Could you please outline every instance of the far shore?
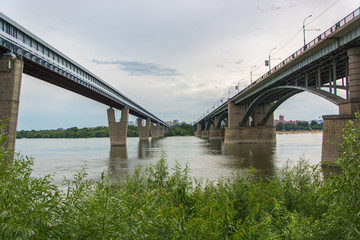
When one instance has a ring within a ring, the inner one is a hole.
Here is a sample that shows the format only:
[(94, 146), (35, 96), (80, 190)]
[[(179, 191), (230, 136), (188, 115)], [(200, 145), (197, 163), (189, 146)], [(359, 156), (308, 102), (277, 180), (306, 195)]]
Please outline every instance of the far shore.
[(315, 130), (311, 131), (276, 131), (277, 134), (295, 134), (310, 133), (320, 133), (323, 131), (321, 130)]

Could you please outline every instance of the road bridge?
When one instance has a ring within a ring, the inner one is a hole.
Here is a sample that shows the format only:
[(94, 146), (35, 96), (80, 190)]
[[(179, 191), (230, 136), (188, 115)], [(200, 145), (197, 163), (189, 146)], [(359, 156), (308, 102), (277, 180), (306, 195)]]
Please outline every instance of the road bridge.
[[(110, 107), (107, 111), (108, 116), (110, 140), (112, 145), (125, 145), (129, 113), (138, 117), (140, 140), (149, 140), (149, 133), (150, 125), (157, 125), (152, 127), (152, 137), (157, 138), (164, 135), (164, 130), (170, 126), (122, 93), (97, 76), (74, 61), (61, 52), (3, 14), (0, 12), (0, 117), (10, 119), (6, 131), (9, 136), (9, 147), (14, 148), (15, 144), (16, 131), (22, 74), (24, 73), (36, 78), (47, 82), (76, 93), (104, 104)], [(120, 123), (115, 120), (114, 108), (122, 111)], [(143, 119), (147, 123), (142, 127)]]
[[(213, 138), (224, 138), (225, 144), (234, 143), (261, 143), (276, 142), (273, 112), (286, 100), (299, 93), (306, 91), (326, 99), (339, 107), (339, 115), (323, 116), (324, 122), (322, 156), (322, 162), (332, 163), (338, 156), (338, 145), (341, 140), (341, 130), (349, 119), (354, 119), (354, 114), (360, 110), (360, 7), (354, 11), (298, 50), (234, 96), (211, 112), (201, 117), (195, 125), (197, 136)], [(221, 129), (221, 123), (225, 123), (225, 129)]]

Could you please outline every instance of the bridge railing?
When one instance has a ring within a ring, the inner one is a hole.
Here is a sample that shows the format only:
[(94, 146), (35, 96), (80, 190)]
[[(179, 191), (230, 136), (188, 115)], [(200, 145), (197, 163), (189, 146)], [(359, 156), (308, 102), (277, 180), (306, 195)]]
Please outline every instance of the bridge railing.
[(323, 40), (338, 29), (342, 27), (352, 20), (356, 17), (360, 15), (360, 8), (358, 8), (342, 19), (312, 40), (305, 45), (301, 48), (292, 54), (273, 68), (259, 78), (254, 82), (255, 84), (258, 80), (262, 80), (264, 79), (268, 76), (281, 68), (299, 56), (304, 52), (310, 48), (314, 46)]

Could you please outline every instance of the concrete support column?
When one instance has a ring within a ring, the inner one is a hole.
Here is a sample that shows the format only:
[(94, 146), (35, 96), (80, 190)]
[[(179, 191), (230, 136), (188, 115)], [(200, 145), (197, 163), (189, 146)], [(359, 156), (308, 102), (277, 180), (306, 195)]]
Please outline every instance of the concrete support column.
[[(273, 115), (269, 119), (265, 125), (266, 126), (260, 126), (259, 124), (265, 115), (267, 110), (271, 108), (271, 104), (265, 105), (261, 105), (256, 107), (253, 114), (253, 122), (251, 127), (248, 123), (244, 126), (240, 126), (242, 119), (245, 115), (246, 107), (245, 105), (236, 105), (230, 101), (228, 103), (228, 127), (225, 128), (225, 132), (224, 143), (272, 143), (276, 142), (276, 133), (275, 128), (273, 124)], [(269, 123), (272, 122), (272, 124)]]
[(121, 118), (119, 122), (116, 122), (114, 109), (110, 108), (107, 110), (109, 129), (109, 133), (111, 146), (122, 146), (126, 145), (127, 136), (128, 122), (129, 113), (129, 109), (126, 108), (122, 109)]
[(150, 124), (150, 120), (149, 118), (147, 119), (146, 120), (145, 126), (142, 125), (142, 119), (138, 118), (137, 120), (138, 122), (138, 126), (139, 140), (142, 141), (148, 141), (149, 139)]
[(164, 130), (165, 127), (164, 126), (160, 126), (159, 129), (159, 137), (164, 137), (165, 133), (165, 128)]
[(341, 131), (346, 125), (347, 121), (355, 119), (355, 113), (360, 111), (360, 47), (348, 49), (347, 53), (348, 57), (348, 61), (349, 97), (345, 103), (339, 105), (339, 115), (331, 115), (323, 116), (324, 122), (323, 131), (322, 154), (322, 158), (321, 160), (323, 164), (328, 164), (332, 165), (336, 162), (334, 161), (339, 157), (338, 153), (340, 149), (341, 139)]
[(159, 136), (160, 132), (160, 125), (158, 124), (156, 124), (156, 126), (151, 125), (151, 134), (152, 138), (156, 139), (159, 138), (160, 134)]
[(360, 47), (356, 47), (358, 48), (354, 48), (348, 49), (347, 53), (348, 57), (348, 71), (349, 77), (348, 75), (349, 85), (349, 95), (350, 97), (348, 98), (346, 103), (340, 105), (339, 108), (339, 114), (342, 115), (351, 115), (355, 113), (356, 112), (360, 112)]
[(335, 161), (339, 156), (340, 145), (342, 140), (341, 131), (345, 127), (348, 120), (353, 120), (355, 116), (349, 115), (328, 115), (323, 117), (323, 130), (322, 153), (322, 164), (329, 165), (334, 165)]
[(211, 127), (209, 131), (209, 138), (210, 140), (215, 139), (223, 139), (225, 133), (223, 129), (221, 129), (221, 123), (218, 122), (220, 121), (219, 117), (215, 117), (214, 121), (214, 125), (212, 126)]
[(204, 130), (201, 131), (201, 137), (204, 138), (208, 138), (209, 136), (208, 124), (210, 123), (206, 122), (205, 121), (205, 126)]
[(196, 126), (196, 130), (194, 134), (194, 135), (198, 137), (201, 137), (201, 124), (199, 123), (198, 122)]
[(225, 134), (225, 130), (220, 128), (211, 128), (209, 131), (209, 137), (210, 141), (212, 139), (223, 139)]
[(246, 110), (244, 105), (237, 105), (234, 103), (229, 99), (228, 102), (228, 127), (239, 127)]
[[(253, 126), (258, 126), (262, 123), (261, 122), (269, 110), (273, 107), (273, 103), (269, 103), (271, 104), (259, 104), (259, 105), (255, 107), (253, 115)], [(267, 121), (264, 125), (267, 126), (274, 126), (274, 114), (272, 113), (270, 117), (269, 117)]]
[(0, 119), (7, 119), (6, 123), (8, 124), (5, 130), (8, 137), (7, 147), (10, 149), (15, 149), (15, 144), (17, 125), (18, 114), (20, 93), (22, 76), (23, 70), (23, 61), (18, 59), (12, 56), (2, 56), (0, 60)]

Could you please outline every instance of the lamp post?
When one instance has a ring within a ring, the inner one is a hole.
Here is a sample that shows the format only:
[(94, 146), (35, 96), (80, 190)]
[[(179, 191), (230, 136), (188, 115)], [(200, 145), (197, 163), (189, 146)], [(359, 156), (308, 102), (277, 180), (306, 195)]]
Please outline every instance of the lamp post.
[(254, 67), (255, 69), (256, 65), (253, 65), (255, 66), (251, 67), (250, 76), (250, 80), (252, 84), (252, 71)]
[(271, 51), (272, 51), (276, 49), (276, 47), (275, 47), (269, 51), (268, 63), (269, 69), (270, 71), (271, 69), (271, 55), (270, 57)]
[(305, 20), (313, 16), (311, 15), (307, 16), (303, 21), (303, 33), (304, 47), (306, 45), (305, 34)]
[[(240, 81), (239, 81), (236, 87), (237, 87), (238, 92), (239, 94)], [(241, 80), (241, 81), (245, 79), (244, 78), (242, 79)]]

